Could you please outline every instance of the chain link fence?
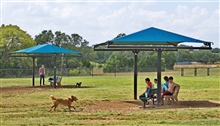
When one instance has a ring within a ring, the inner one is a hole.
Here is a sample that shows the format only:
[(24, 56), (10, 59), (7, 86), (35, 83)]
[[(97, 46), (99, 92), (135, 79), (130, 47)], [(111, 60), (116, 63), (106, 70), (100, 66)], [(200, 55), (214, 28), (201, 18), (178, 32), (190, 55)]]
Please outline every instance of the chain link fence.
[[(60, 69), (62, 68), (57, 68), (56, 71), (56, 75), (61, 76), (92, 76), (90, 77), (99, 76), (133, 76), (133, 70), (128, 71), (126, 67), (126, 69), (122, 68), (118, 69), (114, 68), (111, 68), (111, 72), (105, 73), (102, 68), (95, 68), (91, 69), (87, 68), (76, 69), (70, 68)], [(184, 76), (220, 76), (220, 67), (215, 67), (217, 68), (181, 68), (170, 71), (162, 71), (162, 73), (170, 72), (169, 73), (169, 75)], [(0, 77), (3, 78), (19, 78), (32, 77), (32, 69), (0, 69)], [(46, 68), (46, 77), (49, 77), (54, 75), (54, 69), (52, 68)], [(156, 75), (156, 72), (138, 72), (138, 75), (143, 76), (149, 75), (148, 76), (152, 75), (152, 76)], [(38, 72), (38, 68), (36, 68), (35, 71), (35, 77), (37, 77), (39, 76)], [(142, 71), (147, 71), (147, 69), (142, 69)], [(142, 68), (137, 68), (140, 69)]]

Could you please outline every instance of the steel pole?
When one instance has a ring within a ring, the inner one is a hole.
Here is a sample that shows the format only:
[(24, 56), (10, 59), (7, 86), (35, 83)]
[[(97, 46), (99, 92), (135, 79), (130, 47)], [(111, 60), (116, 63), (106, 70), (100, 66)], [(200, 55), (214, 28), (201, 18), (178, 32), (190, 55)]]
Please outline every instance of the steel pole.
[(32, 72), (32, 86), (35, 86), (35, 58), (37, 57), (32, 57), (33, 61), (32, 59), (32, 65), (33, 63), (32, 67), (33, 65)]
[(137, 63), (138, 57), (137, 56), (139, 51), (137, 50), (135, 50), (131, 52), (135, 53), (134, 54), (134, 100), (137, 100), (137, 75), (138, 77), (137, 72)]
[(56, 55), (54, 55), (54, 88), (56, 88)]
[(157, 51), (158, 53), (157, 69), (157, 80), (158, 78), (157, 86), (158, 84), (157, 91), (158, 89), (157, 94), (157, 102), (158, 100), (157, 105), (161, 105), (161, 57), (162, 51), (160, 47)]

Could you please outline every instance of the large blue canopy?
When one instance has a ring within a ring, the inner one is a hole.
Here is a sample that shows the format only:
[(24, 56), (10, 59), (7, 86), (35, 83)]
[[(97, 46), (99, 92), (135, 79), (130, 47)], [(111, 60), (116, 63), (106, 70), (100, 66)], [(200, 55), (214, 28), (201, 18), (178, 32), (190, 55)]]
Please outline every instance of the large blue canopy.
[(71, 50), (70, 50), (56, 46), (49, 44), (41, 44), (43, 45), (39, 45), (24, 49), (13, 52), (11, 53), (24, 54), (70, 54), (81, 55), (81, 53)]
[(172, 45), (177, 46), (179, 43), (184, 42), (202, 43), (211, 43), (206, 41), (196, 39), (178, 34), (167, 31), (160, 29), (152, 27), (149, 28), (127, 35), (122, 37), (117, 38), (107, 41), (108, 44), (117, 45)]
[[(144, 30), (143, 30), (124, 36), (110, 40), (106, 42), (94, 45), (94, 50), (97, 51), (132, 51), (134, 55), (134, 99), (137, 99), (137, 56), (140, 51), (156, 51), (158, 52), (157, 71), (158, 87), (157, 96), (157, 104), (160, 105), (161, 103), (161, 57), (162, 51), (176, 51), (179, 49), (211, 49), (211, 42), (201, 40), (185, 36), (167, 31), (160, 29), (152, 27), (149, 28)], [(183, 42), (198, 43), (202, 43), (207, 47), (178, 47), (178, 44)], [(104, 45), (108, 45), (104, 48), (99, 48), (99, 46), (103, 46)]]

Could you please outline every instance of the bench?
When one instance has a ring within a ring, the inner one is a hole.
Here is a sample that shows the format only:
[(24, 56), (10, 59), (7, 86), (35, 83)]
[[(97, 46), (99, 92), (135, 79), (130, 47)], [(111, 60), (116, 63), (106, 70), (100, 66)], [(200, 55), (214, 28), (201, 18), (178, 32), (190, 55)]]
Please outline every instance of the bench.
[(178, 94), (180, 89), (180, 85), (177, 84), (174, 88), (174, 91), (172, 95), (165, 95), (163, 101), (163, 103), (167, 105), (168, 104), (178, 104)]
[(151, 99), (153, 103), (154, 106), (156, 100), (154, 99), (157, 99), (157, 89), (151, 89), (150, 94), (149, 100), (150, 99)]
[[(56, 76), (56, 84), (60, 87), (61, 86), (62, 76)], [(54, 84), (54, 79), (53, 78), (55, 77), (50, 77), (48, 80), (49, 83), (50, 81), (50, 85), (53, 86)]]
[(147, 101), (150, 100), (153, 102), (153, 106), (155, 102), (156, 97), (157, 98), (155, 94), (157, 94), (157, 89), (151, 89), (149, 92), (148, 97), (146, 97), (142, 99), (140, 100), (142, 100), (144, 104), (143, 103), (143, 108), (145, 108)]

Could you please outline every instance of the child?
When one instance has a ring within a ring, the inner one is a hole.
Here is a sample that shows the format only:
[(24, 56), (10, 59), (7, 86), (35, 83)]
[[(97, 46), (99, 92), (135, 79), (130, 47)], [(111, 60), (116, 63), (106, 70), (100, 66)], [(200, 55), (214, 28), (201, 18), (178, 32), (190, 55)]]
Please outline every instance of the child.
[[(168, 88), (164, 85), (166, 84), (161, 84), (161, 92), (168, 90), (166, 89)], [(157, 86), (157, 79), (154, 79), (154, 82)], [(155, 88), (157, 88), (156, 86)]]
[(143, 101), (144, 103), (144, 107), (143, 105), (144, 109), (147, 101), (148, 96), (149, 98), (149, 93), (152, 88), (152, 81), (151, 83), (149, 78), (146, 78), (145, 81), (146, 85), (146, 89), (145, 92), (142, 93), (139, 97), (139, 99)]

